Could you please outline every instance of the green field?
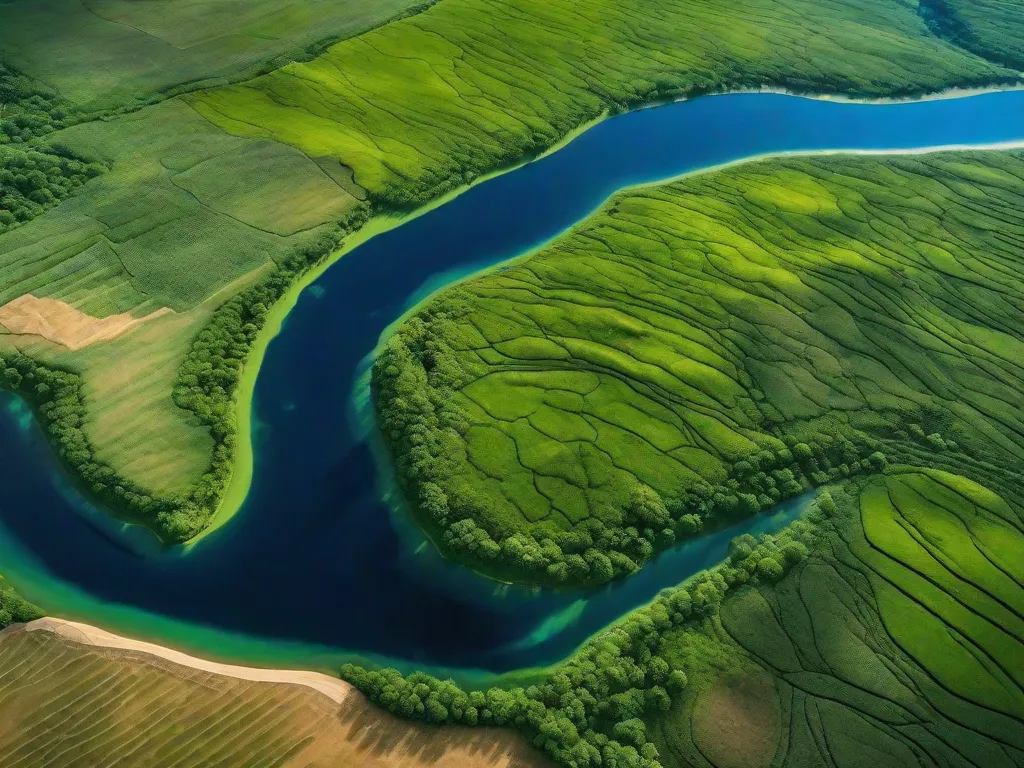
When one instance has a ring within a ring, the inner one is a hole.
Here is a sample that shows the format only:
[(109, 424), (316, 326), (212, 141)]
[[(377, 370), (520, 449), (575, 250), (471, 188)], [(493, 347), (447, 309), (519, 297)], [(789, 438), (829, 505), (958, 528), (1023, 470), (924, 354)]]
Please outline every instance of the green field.
[(1024, 546), (1024, 517), (991, 492), (962, 478), (942, 473), (910, 471), (866, 482), (810, 557), (780, 583), (744, 589), (724, 601), (719, 615), (699, 629), (666, 633), (663, 644), (670, 663), (684, 665), (694, 685), (667, 713), (647, 718), (664, 766), (873, 766), (934, 765), (1019, 766), (1024, 758), (1024, 575), (1019, 554)]
[(544, 583), (593, 583), (636, 570), (657, 550), (709, 523), (751, 514), (807, 487), (884, 467), (886, 458), (984, 468), (1024, 459), (1024, 342), (1022, 338), (1019, 239), (1024, 232), (1024, 156), (1014, 153), (962, 153), (896, 157), (823, 156), (759, 161), (618, 194), (597, 214), (537, 253), (461, 285), (426, 303), (388, 342), (374, 367), (378, 410), (408, 495), (444, 550), (494, 575)]
[(936, 38), (911, 6), (889, 0), (776, 3), (769, 0), (745, 0), (741, 4), (706, 0), (549, 2), (545, 0), (445, 0), (425, 12), (339, 44), (311, 62), (292, 64), (255, 81), (191, 96), (197, 110), (225, 129), (246, 136), (268, 136), (299, 147), (310, 156), (334, 156), (354, 169), (357, 182), (388, 204), (409, 205), (428, 201), (485, 172), (546, 149), (573, 129), (610, 111), (694, 93), (771, 85), (806, 91), (867, 95), (919, 94), (952, 86), (991, 83), (1018, 76)]
[(367, 30), (419, 5), (415, 0), (290, 0), (282, 3), (269, 0), (191, 0), (187, 2), (162, 0), (86, 0), (80, 3), (60, 0), (17, 0), (0, 4), (0, 59), (30, 76), (57, 89), (77, 105), (91, 111), (141, 104), (177, 87), (233, 81), (309, 55), (320, 46)]

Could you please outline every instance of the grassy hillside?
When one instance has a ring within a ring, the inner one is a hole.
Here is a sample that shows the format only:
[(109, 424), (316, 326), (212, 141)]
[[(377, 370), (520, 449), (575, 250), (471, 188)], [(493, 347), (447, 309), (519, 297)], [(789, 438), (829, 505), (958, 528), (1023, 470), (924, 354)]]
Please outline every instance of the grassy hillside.
[(375, 389), (383, 432), (420, 519), (445, 551), (496, 576), (543, 583), (594, 584), (637, 569), (658, 549), (707, 525), (758, 512), (810, 485), (881, 469), (889, 458), (971, 469), (977, 478), (1024, 457), (1024, 338), (1024, 285), (1020, 282), (1024, 157), (1015, 153), (969, 153), (893, 157), (825, 157), (765, 160), (617, 195), (596, 215), (536, 254), (467, 282), (432, 299), (390, 339), (375, 365)]
[(920, 13), (935, 33), (963, 48), (993, 61), (1018, 70), (1024, 69), (1024, 36), (1018, 23), (1024, 13), (1024, 4), (1019, 0), (921, 0)]
[(311, 156), (332, 155), (353, 168), (358, 182), (378, 198), (397, 205), (427, 201), (493, 168), (547, 148), (571, 130), (609, 110), (699, 92), (771, 85), (809, 91), (886, 95), (912, 94), (1017, 77), (935, 37), (910, 6), (890, 0), (777, 3), (767, 0), (722, 3), (718, 0), (674, 0), (614, 2), (610, 0), (445, 0), (428, 11), (335, 46), (311, 62), (295, 64), (240, 86), (196, 94), (193, 104), (206, 117), (240, 136), (270, 136), (299, 147)]
[(339, 3), (322, 0), (290, 0), (284, 3), (267, 0), (213, 0), (206, 2), (95, 0), (73, 3), (62, 0), (22, 0), (0, 4), (0, 59), (57, 89), (76, 104), (91, 110), (138, 104), (181, 85), (213, 84), (266, 71), (299, 57), (307, 57), (319, 47), (372, 28), (419, 4), (414, 0), (348, 0)]
[(134, 652), (110, 651), (79, 644), (47, 631), (12, 630), (0, 635), (0, 751), (5, 766), (24, 768), (35, 766), (129, 766), (133, 768), (235, 766), (408, 768), (440, 764), (457, 768), (540, 768), (549, 764), (508, 731), (430, 728), (404, 723), (372, 707), (356, 692), (340, 706), (313, 690), (291, 685), (249, 682), (185, 668)]
[(1024, 574), (1018, 554), (1024, 546), (1024, 518), (1019, 500), (1019, 472), (1003, 471), (995, 482), (1018, 496), (1012, 505), (989, 489), (955, 474), (902, 466), (874, 478), (848, 480), (820, 494), (808, 516), (776, 537), (741, 536), (733, 541), (726, 563), (660, 595), (653, 603), (600, 633), (543, 681), (524, 689), (461, 693), (453, 685), (415, 675), (406, 680), (389, 671), (368, 672), (348, 667), (345, 674), (377, 701), (395, 712), (436, 722), (513, 723), (563, 765), (578, 768), (613, 765), (617, 768), (781, 768), (939, 765), (1016, 767), (1024, 760)]

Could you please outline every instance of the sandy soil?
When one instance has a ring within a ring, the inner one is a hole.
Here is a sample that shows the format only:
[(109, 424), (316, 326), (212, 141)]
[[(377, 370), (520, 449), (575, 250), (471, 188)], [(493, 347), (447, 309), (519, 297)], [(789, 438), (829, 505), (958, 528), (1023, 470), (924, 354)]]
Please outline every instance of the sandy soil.
[(205, 660), (165, 647), (116, 635), (101, 629), (80, 623), (54, 618), (45, 618), (26, 624), (26, 631), (46, 631), (55, 633), (81, 644), (121, 650), (127, 650), (149, 654), (179, 665), (202, 671), (254, 682), (287, 683), (304, 686), (320, 692), (339, 704), (344, 702), (355, 689), (348, 683), (321, 673), (296, 670), (273, 670), (230, 665)]
[(15, 335), (35, 335), (73, 350), (77, 350), (98, 342), (113, 339), (141, 324), (170, 312), (169, 308), (163, 308), (142, 318), (137, 318), (127, 313), (101, 318), (96, 318), (82, 312), (61, 301), (50, 298), (39, 298), (27, 294), (0, 307), (0, 323)]

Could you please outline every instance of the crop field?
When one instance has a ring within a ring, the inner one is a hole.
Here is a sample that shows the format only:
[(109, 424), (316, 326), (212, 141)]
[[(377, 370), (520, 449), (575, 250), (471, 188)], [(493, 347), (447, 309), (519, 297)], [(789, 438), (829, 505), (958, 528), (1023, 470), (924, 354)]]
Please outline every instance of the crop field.
[(987, 468), (1024, 460), (1024, 344), (1020, 249), (1024, 232), (1024, 157), (1016, 153), (964, 153), (894, 157), (825, 156), (760, 161), (618, 194), (596, 215), (536, 254), (462, 284), (430, 301), (389, 340), (374, 369), (379, 413), (407, 490), (444, 549), (487, 570), (533, 581), (594, 582), (637, 569), (657, 550), (708, 522), (751, 514), (807, 487), (882, 468), (888, 458), (942, 466), (971, 465), (983, 479)]
[(542, 768), (548, 764), (508, 731), (431, 728), (405, 723), (368, 705), (357, 692), (339, 706), (321, 694), (299, 686), (244, 681), (181, 667), (149, 656), (82, 645), (50, 632), (15, 629), (0, 634), (0, 751), (6, 767), (29, 768), (36, 766), (129, 766), (139, 768), (162, 766), (290, 766), (308, 768), (348, 765), (370, 768), (414, 768), (439, 764), (456, 768)]
[(298, 147), (311, 157), (333, 156), (354, 169), (356, 181), (381, 200), (396, 206), (428, 201), (485, 172), (546, 149), (570, 131), (610, 110), (692, 93), (771, 85), (806, 91), (885, 95), (916, 94), (948, 87), (1014, 80), (1019, 76), (936, 37), (911, 5), (886, 0), (807, 2), (688, 0), (551, 2), (547, 0), (445, 0), (422, 13), (337, 44), (312, 61), (292, 64), (253, 81), (189, 96), (197, 111), (237, 135), (269, 137)]
[(417, 5), (413, 0), (292, 0), (282, 3), (269, 0), (203, 0), (184, 2), (164, 0), (87, 0), (81, 3), (62, 0), (37, 0), (0, 3), (0, 59), (61, 92), (75, 104), (86, 109), (103, 109), (150, 100), (155, 93), (198, 83), (214, 84), (255, 74), (304, 54), (308, 46), (334, 41), (363, 32)]
[(691, 681), (687, 696), (666, 713), (649, 719), (663, 766), (872, 766), (931, 765), (1018, 766), (1024, 758), (1024, 574), (1019, 555), (1024, 543), (1024, 517), (996, 494), (964, 478), (940, 472), (908, 469), (861, 484), (808, 558), (779, 583), (741, 589), (723, 602), (718, 616), (700, 628), (666, 634), (664, 653), (673, 664), (685, 667)]

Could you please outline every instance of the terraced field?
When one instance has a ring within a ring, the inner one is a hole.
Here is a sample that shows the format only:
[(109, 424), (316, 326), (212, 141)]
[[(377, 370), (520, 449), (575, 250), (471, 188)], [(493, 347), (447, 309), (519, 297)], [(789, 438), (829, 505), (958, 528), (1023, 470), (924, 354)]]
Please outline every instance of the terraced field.
[(339, 706), (321, 694), (294, 685), (250, 682), (189, 669), (133, 652), (110, 651), (76, 643), (51, 632), (14, 630), (0, 634), (0, 752), (5, 766), (128, 766), (143, 768), (162, 766), (324, 766), (357, 765), (369, 768), (412, 768), (440, 764), (457, 768), (541, 768), (549, 764), (507, 731), (429, 728), (404, 723), (374, 708), (355, 692)]
[(472, 280), (431, 300), (388, 341), (374, 369), (379, 414), (410, 499), (441, 548), (493, 575), (543, 583), (594, 583), (637, 570), (657, 550), (703, 526), (758, 512), (806, 487), (881, 469), (893, 459), (970, 471), (979, 480), (1024, 458), (1021, 244), (1024, 233), (1024, 157), (1017, 153), (962, 153), (895, 157), (824, 156), (760, 161), (617, 195), (596, 215), (536, 254)]
[(958, 476), (922, 470), (907, 471), (865, 482), (850, 495), (811, 556), (778, 584), (743, 589), (724, 601), (719, 616), (701, 629), (666, 635), (667, 658), (686, 668), (693, 684), (685, 700), (650, 721), (665, 766), (868, 766), (929, 765), (1020, 766), (1024, 760), (1024, 571), (1021, 566), (1024, 526), (1019, 507), (1010, 507), (994, 493)]
[(423, 13), (331, 47), (315, 61), (293, 64), (251, 82), (195, 95), (190, 102), (208, 119), (237, 135), (269, 137), (297, 146), (312, 157), (333, 156), (354, 169), (356, 180), (376, 198), (396, 206), (426, 202), (490, 170), (548, 148), (572, 130), (610, 110), (694, 93), (771, 85), (806, 91), (886, 95), (914, 94), (1017, 76), (936, 38), (912, 7), (884, 0), (777, 3), (763, 0), (724, 4), (715, 0), (641, 2), (512, 0), (446, 0)]

